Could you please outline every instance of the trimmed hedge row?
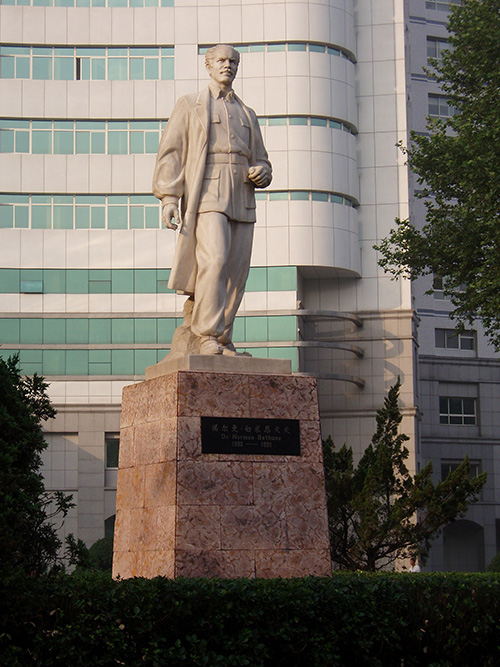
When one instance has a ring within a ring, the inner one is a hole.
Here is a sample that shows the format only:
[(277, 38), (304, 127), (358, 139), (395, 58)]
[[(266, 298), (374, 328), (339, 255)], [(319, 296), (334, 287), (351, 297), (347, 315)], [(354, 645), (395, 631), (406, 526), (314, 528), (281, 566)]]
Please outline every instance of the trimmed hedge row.
[(166, 579), (113, 581), (107, 574), (86, 572), (44, 580), (34, 579), (5, 585), (0, 599), (1, 625), (0, 664), (12, 667), (19, 665), (83, 665), (170, 666), (184, 665), (274, 667), (367, 665), (374, 667), (429, 665), (500, 665), (500, 576), (493, 574), (392, 574), (336, 573), (330, 578), (255, 580)]

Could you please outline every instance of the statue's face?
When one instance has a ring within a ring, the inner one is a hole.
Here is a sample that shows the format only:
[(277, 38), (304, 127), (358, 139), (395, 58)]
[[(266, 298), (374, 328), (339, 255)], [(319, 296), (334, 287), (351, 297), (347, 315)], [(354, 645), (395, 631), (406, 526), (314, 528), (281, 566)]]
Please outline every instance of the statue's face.
[(231, 47), (223, 45), (218, 47), (215, 51), (212, 61), (207, 65), (207, 69), (211, 78), (218, 84), (224, 86), (230, 85), (233, 81), (236, 75), (238, 67), (238, 61), (236, 53)]

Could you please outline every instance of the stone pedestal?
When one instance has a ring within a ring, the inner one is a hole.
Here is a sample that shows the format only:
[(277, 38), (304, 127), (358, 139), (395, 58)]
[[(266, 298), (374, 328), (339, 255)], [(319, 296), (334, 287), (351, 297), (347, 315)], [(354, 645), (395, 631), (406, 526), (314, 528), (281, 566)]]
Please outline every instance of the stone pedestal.
[[(201, 370), (177, 370), (125, 388), (123, 392), (113, 575), (125, 578), (137, 576), (198, 577), (286, 577), (310, 575), (330, 576), (331, 572), (316, 384), (315, 379), (287, 374), (213, 372)], [(202, 454), (201, 417), (299, 420), (301, 452), (299, 456), (256, 454)]]

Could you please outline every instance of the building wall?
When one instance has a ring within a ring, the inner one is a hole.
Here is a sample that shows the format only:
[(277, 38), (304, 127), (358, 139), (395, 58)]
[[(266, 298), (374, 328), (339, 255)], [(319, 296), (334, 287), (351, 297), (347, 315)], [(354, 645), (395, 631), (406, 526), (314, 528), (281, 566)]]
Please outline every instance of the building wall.
[[(19, 350), (24, 371), (44, 373), (59, 415), (47, 429), (49, 442), (45, 471), (48, 487), (62, 485), (79, 497), (71, 528), (89, 544), (104, 534), (104, 521), (113, 515), (113, 472), (106, 469), (105, 434), (117, 432), (121, 387), (144, 378), (144, 368), (165, 356), (185, 300), (166, 289), (176, 235), (160, 227), (160, 209), (149, 191), (159, 133), (177, 98), (205, 86), (204, 49), (221, 41), (237, 45), (242, 57), (235, 89), (257, 113), (274, 168), (272, 186), (257, 195), (257, 217), (251, 274), (235, 330), (237, 346), (258, 355), (291, 358), (293, 371), (318, 375), (323, 432), (340, 445), (348, 441), (359, 457), (375, 429), (375, 414), (398, 375), (403, 381), (401, 396), (412, 453), (410, 467), (417, 469), (414, 316), (409, 283), (391, 281), (378, 266), (373, 245), (387, 234), (395, 218), (409, 215), (408, 178), (403, 156), (394, 144), (407, 137), (405, 17), (399, 0), (339, 0), (267, 2), (234, 0), (164, 0), (159, 7), (80, 6), (88, 0), (76, 0), (77, 7), (0, 5), (0, 39), (3, 45), (0, 102), (2, 169), (0, 177), (0, 274), (3, 286), (0, 298), (1, 354)], [(69, 461), (71, 474), (55, 475)]]
[[(455, 326), (449, 315), (452, 309), (451, 303), (438, 290), (433, 294), (425, 294), (433, 285), (433, 276), (428, 276), (417, 281), (414, 287), (415, 305), (418, 317), (420, 423), (422, 464), (432, 461), (435, 483), (442, 479), (442, 467), (461, 460), (468, 455), (476, 471), (488, 473), (488, 479), (479, 501), (470, 508), (465, 519), (445, 529), (444, 534), (435, 541), (427, 569), (438, 570), (484, 570), (498, 550), (498, 534), (496, 526), (499, 518), (498, 474), (499, 464), (498, 451), (500, 424), (498, 413), (500, 370), (498, 355), (488, 343), (479, 321), (472, 324), (473, 343), (454, 340), (448, 348), (443, 347), (441, 330), (446, 330), (451, 333)], [(447, 39), (446, 23), (447, 19), (446, 3), (426, 2), (422, 0), (409, 0), (408, 60), (410, 70), (408, 115), (410, 128), (420, 132), (426, 132), (426, 116), (431, 110), (429, 96), (441, 94), (436, 84), (422, 71), (427, 64), (428, 42)], [(446, 424), (440, 414), (440, 398), (475, 398), (475, 411), (474, 424)], [(425, 208), (422, 201), (412, 199), (411, 214), (414, 222), (421, 226), (425, 219)], [(412, 191), (419, 188), (412, 176), (410, 180)]]

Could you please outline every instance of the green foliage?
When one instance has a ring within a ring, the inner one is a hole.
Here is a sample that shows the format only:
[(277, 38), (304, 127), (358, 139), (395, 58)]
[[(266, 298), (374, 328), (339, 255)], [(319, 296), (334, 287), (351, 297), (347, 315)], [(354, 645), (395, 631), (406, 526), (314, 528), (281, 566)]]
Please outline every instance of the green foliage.
[(40, 469), (41, 464), (40, 454), (47, 446), (42, 434), (41, 422), (56, 416), (46, 393), (47, 386), (42, 377), (36, 374), (32, 377), (21, 377), (18, 366), (18, 357), (14, 356), (5, 361), (0, 358), (0, 571), (3, 577), (18, 575), (39, 575), (55, 569), (60, 564), (57, 556), (61, 543), (51, 522), (57, 515), (65, 516), (72, 505), (70, 497), (58, 492), (46, 494)]
[(420, 231), (409, 220), (397, 220), (397, 227), (375, 248), (383, 254), (379, 264), (394, 276), (407, 275), (414, 278), (431, 272), (444, 278), (445, 291), (451, 298), (454, 308), (453, 315), (461, 325), (480, 317), (492, 343), (500, 350), (500, 162), (498, 158), (500, 146), (500, 15), (497, 0), (467, 0), (463, 5), (454, 7), (449, 20), (450, 48), (429, 73), (440, 85), (456, 111), (455, 115), (446, 119), (428, 120), (429, 136), (411, 132), (409, 148), (405, 149), (409, 165), (423, 189), (419, 197), (426, 199), (426, 224)]
[(89, 553), (89, 550), (83, 540), (79, 538), (77, 540), (72, 533), (67, 536), (65, 543), (66, 547), (65, 555), (67, 563), (71, 566), (74, 565), (78, 567), (87, 568), (91, 568), (91, 561)]
[(75, 565), (80, 569), (93, 570), (103, 572), (111, 572), (112, 568), (113, 554), (113, 538), (109, 537), (105, 537), (98, 540), (88, 549), (85, 544), (81, 539), (75, 540), (74, 535), (69, 535), (66, 541), (66, 556), (70, 565)]
[(107, 572), (111, 572), (112, 568), (113, 554), (113, 539), (110, 537), (104, 537), (94, 543), (89, 549), (90, 560), (93, 568), (100, 571)]
[(466, 513), (468, 504), (476, 499), (486, 480), (486, 473), (469, 480), (470, 463), (467, 459), (443, 481), (436, 485), (431, 481), (432, 467), (430, 463), (414, 476), (410, 474), (405, 462), (410, 454), (404, 444), (410, 438), (398, 432), (402, 418), (398, 403), (400, 378), (390, 390), (384, 402), (384, 407), (376, 413), (377, 429), (358, 466), (354, 467), (352, 449), (345, 445), (336, 453), (330, 437), (323, 444), (326, 489), (332, 562), (340, 569), (373, 571), (385, 568), (401, 557), (417, 556), (424, 564), (429, 552), (431, 539), (437, 535), (442, 527)]
[(500, 658), (500, 579), (495, 575), (393, 574), (337, 573), (330, 578), (255, 580), (178, 579), (173, 581), (165, 578), (113, 581), (108, 575), (89, 571), (52, 578), (42, 587), (39, 580), (30, 580), (22, 613), (15, 601), (16, 613), (1, 620), (0, 663), (14, 667), (22, 665), (42, 665), (46, 667), (65, 665), (189, 666), (310, 667), (338, 666), (407, 667), (426, 665), (498, 665)]
[(498, 553), (492, 560), (488, 566), (487, 571), (490, 572), (500, 573), (500, 553)]

